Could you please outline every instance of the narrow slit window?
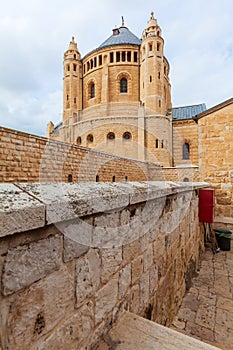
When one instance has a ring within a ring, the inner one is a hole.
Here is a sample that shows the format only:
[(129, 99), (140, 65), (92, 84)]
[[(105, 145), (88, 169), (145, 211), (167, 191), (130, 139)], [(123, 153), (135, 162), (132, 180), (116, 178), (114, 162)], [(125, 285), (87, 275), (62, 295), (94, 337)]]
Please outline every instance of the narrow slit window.
[(128, 83), (126, 78), (122, 78), (120, 81), (120, 93), (127, 93), (128, 87)]
[(185, 142), (182, 147), (182, 156), (183, 160), (189, 160), (190, 158), (190, 147), (189, 143)]

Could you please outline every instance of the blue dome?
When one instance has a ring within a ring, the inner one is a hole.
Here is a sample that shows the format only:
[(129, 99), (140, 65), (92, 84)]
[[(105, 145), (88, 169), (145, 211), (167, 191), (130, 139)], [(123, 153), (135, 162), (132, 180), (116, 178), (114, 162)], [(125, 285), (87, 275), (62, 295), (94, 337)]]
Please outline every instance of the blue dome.
[(140, 46), (141, 42), (141, 40), (131, 32), (130, 31), (127, 27), (121, 26), (123, 27), (117, 28), (113, 30), (114, 34), (112, 35), (98, 47), (98, 49), (110, 46), (119, 45), (125, 44), (134, 45)]

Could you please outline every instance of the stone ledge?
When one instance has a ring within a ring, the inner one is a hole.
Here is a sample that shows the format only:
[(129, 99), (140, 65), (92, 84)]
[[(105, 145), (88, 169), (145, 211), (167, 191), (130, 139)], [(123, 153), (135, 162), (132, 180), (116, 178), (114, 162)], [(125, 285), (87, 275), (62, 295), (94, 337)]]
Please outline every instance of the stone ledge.
[(0, 219), (2, 223), (1, 237), (24, 231), (35, 229), (50, 224), (99, 213), (115, 211), (124, 208), (130, 204), (134, 204), (156, 199), (209, 186), (209, 184), (202, 182), (198, 183), (192, 182), (189, 183), (164, 181), (151, 181), (151, 182), (101, 183), (29, 183), (7, 184), (0, 184), (0, 200), (1, 206), (0, 215)]
[(106, 350), (113, 348), (116, 350), (154, 350), (179, 350), (183, 349), (188, 350), (216, 350), (220, 349), (193, 338), (160, 325), (154, 322), (150, 321), (131, 313), (125, 312), (119, 319), (102, 341), (97, 350)]

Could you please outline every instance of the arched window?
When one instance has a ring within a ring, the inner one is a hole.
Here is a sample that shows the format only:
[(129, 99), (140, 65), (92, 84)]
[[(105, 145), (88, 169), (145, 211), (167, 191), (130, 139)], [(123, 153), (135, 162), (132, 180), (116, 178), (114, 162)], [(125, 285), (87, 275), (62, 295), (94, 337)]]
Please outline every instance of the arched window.
[(96, 175), (96, 182), (99, 182), (99, 175)]
[(68, 177), (68, 182), (72, 182), (72, 174), (69, 174)]
[(95, 85), (96, 84), (92, 83), (90, 85), (90, 98), (94, 98), (95, 96)]
[(115, 182), (115, 174), (112, 178), (112, 182)]
[(189, 182), (189, 178), (185, 177), (183, 180), (183, 182)]
[(182, 159), (185, 160), (189, 160), (190, 158), (190, 147), (189, 143), (185, 142), (182, 147)]
[(159, 140), (157, 138), (155, 141), (155, 148), (159, 148)]
[(89, 134), (87, 137), (87, 142), (92, 143), (94, 140), (94, 138), (92, 134)]
[(123, 135), (123, 139), (126, 140), (130, 140), (131, 138), (132, 137), (130, 132), (125, 132)]
[(77, 138), (76, 143), (77, 145), (81, 145), (81, 141), (82, 143), (81, 138), (80, 136), (78, 137)]
[(107, 139), (112, 141), (113, 140), (115, 139), (115, 134), (113, 132), (109, 132), (107, 135)]
[(127, 93), (128, 88), (127, 84), (128, 85), (127, 79), (126, 78), (122, 78), (120, 81), (120, 93)]

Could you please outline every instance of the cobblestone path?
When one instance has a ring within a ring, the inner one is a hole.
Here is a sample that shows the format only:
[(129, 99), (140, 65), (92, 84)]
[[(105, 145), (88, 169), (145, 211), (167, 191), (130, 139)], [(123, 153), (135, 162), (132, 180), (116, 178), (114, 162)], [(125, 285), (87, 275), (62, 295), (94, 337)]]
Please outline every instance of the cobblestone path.
[(181, 306), (171, 328), (225, 350), (233, 350), (233, 251), (227, 252), (221, 251), (214, 256), (211, 250), (207, 250), (204, 255), (199, 272), (197, 277), (193, 278), (192, 286), (185, 296)]

